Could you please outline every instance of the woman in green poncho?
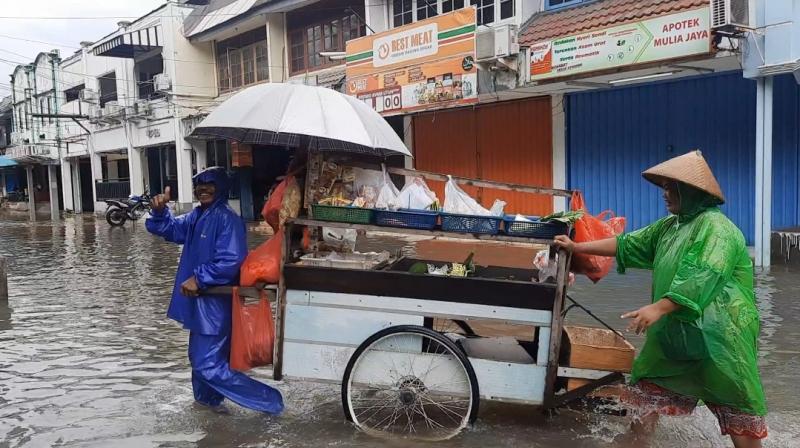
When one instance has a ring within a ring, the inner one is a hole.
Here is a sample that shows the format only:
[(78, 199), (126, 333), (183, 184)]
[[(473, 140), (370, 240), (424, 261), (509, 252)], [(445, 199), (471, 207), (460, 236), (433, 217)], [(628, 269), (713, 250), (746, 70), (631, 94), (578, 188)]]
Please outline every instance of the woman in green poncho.
[(742, 233), (717, 207), (725, 201), (720, 187), (699, 150), (660, 164), (644, 172), (645, 179), (663, 188), (669, 215), (642, 229), (610, 239), (577, 244), (565, 237), (556, 238), (558, 245), (572, 252), (616, 257), (620, 274), (628, 268), (649, 269), (653, 270), (652, 303), (621, 317), (632, 319), (629, 329), (646, 333), (646, 341), (633, 366), (630, 391), (623, 399), (640, 418), (639, 427), (653, 427), (658, 415), (689, 415), (701, 399), (717, 417), (723, 435), (729, 434), (737, 448), (761, 446), (761, 440), (767, 436), (765, 400), (757, 365), (757, 348), (760, 323), (754, 297), (753, 268)]

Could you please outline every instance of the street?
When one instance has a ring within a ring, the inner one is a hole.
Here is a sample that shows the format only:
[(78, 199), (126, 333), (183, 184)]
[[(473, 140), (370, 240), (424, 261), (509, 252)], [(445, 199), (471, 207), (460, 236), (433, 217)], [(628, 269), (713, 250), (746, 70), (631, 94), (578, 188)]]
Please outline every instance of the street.
[[(194, 405), (186, 350), (188, 333), (165, 316), (180, 249), (147, 233), (142, 222), (116, 229), (90, 215), (68, 217), (54, 224), (46, 218), (31, 224), (24, 213), (0, 215), (0, 255), (9, 258), (9, 304), (0, 303), (0, 447), (188, 447), (241, 446), (245, 447), (412, 446), (404, 440), (377, 440), (357, 431), (343, 420), (338, 386), (298, 381), (270, 382), (284, 392), (286, 413), (272, 418), (228, 403), (218, 412)], [(768, 273), (757, 274), (757, 297), (761, 314), (760, 364), (769, 407), (770, 434), (765, 447), (799, 447), (800, 413), (795, 403), (800, 353), (795, 342), (800, 338), (800, 275), (777, 265)], [(435, 446), (601, 447), (619, 441), (627, 426), (625, 418), (565, 411), (548, 418), (530, 407), (482, 403), (477, 425), (451, 440)], [(596, 286), (580, 278), (571, 295), (617, 328), (624, 328), (619, 314), (639, 306), (649, 295), (649, 273), (632, 272), (624, 277), (613, 273)], [(692, 418), (663, 418), (652, 446), (667, 447), (730, 447), (729, 439), (720, 437), (713, 415), (702, 406)], [(590, 323), (580, 310), (572, 310), (570, 322)], [(252, 230), (248, 238), (251, 248), (265, 237)], [(267, 381), (267, 372), (257, 368), (255, 377)]]

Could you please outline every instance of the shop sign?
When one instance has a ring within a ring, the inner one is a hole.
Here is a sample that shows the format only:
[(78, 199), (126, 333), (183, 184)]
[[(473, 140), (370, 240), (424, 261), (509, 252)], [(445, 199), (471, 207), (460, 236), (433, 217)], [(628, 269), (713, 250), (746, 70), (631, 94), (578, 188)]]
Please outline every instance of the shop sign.
[(474, 63), (475, 51), (476, 12), (474, 8), (465, 8), (452, 12), (380, 33), (348, 41), (346, 55), (346, 91), (384, 115), (390, 115), (422, 110), (456, 106), (477, 102), (477, 68)]
[(530, 47), (531, 63), (531, 81), (535, 81), (633, 65), (694, 55), (711, 53), (711, 43), (709, 9), (705, 7), (698, 9), (675, 14), (661, 16), (651, 19), (560, 38), (535, 44)]

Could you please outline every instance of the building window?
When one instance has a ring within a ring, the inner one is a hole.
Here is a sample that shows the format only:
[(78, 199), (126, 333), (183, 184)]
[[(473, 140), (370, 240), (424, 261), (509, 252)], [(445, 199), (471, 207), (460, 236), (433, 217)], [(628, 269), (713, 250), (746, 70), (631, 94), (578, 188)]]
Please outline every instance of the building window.
[(437, 0), (416, 0), (417, 6), (416, 10), (417, 14), (417, 20), (422, 20), (427, 18), (434, 17), (438, 14), (438, 7)]
[(442, 13), (448, 13), (453, 11), (464, 7), (464, 0), (442, 0)]
[(262, 27), (217, 43), (216, 50), (218, 85), (221, 93), (269, 80), (269, 68), (268, 47), (266, 37), (266, 28)]
[(100, 91), (100, 99), (99, 103), (100, 107), (104, 107), (106, 103), (118, 100), (117, 93), (116, 73), (113, 71), (105, 75), (99, 77)]
[(576, 5), (581, 3), (586, 0), (545, 0), (545, 9), (556, 9)]
[(53, 116), (52, 118), (53, 111), (52, 104), (52, 100), (53, 99), (48, 96), (46, 100), (47, 101), (47, 105), (48, 123), (51, 124), (53, 123)]
[(207, 168), (217, 166), (225, 168), (226, 170), (230, 170), (231, 166), (231, 157), (227, 142), (226, 140), (213, 140), (207, 142)]
[(477, 21), (478, 25), (485, 25), (494, 22), (495, 16), (495, 0), (471, 0), (471, 5), (476, 6), (477, 12)]
[[(393, 0), (391, 4), (391, 15), (393, 19), (392, 23), (393, 27), (397, 27), (435, 16), (439, 14), (448, 13), (465, 7), (467, 2), (463, 0)], [(515, 16), (515, 0), (470, 0), (469, 4), (476, 7), (478, 25), (487, 25), (499, 20), (511, 19)]]
[(412, 23), (413, 21), (413, 13), (412, 0), (392, 0), (393, 27), (397, 27)]
[(158, 54), (149, 58), (137, 61), (134, 69), (138, 75), (138, 82), (137, 86), (139, 99), (150, 99), (162, 96), (162, 92), (156, 92), (154, 80), (155, 76), (163, 73), (164, 66), (162, 55)]
[(314, 23), (308, 24), (299, 29), (291, 30), (289, 34), (290, 46), (290, 56), (291, 70), (293, 74), (311, 70), (316, 70), (342, 64), (344, 61), (336, 61), (320, 56), (319, 52), (345, 52), (347, 40), (363, 37), (366, 33), (366, 28), (354, 14), (343, 18), (330, 19), (320, 23)]
[(80, 98), (80, 93), (85, 87), (84, 83), (79, 85), (65, 90), (65, 102), (67, 103), (81, 99)]
[(39, 113), (43, 115), (40, 115), (40, 124), (43, 125), (45, 124), (45, 119), (44, 114), (46, 113), (45, 110), (45, 103), (46, 99), (44, 98), (40, 98), (39, 103)]
[(514, 17), (515, 13), (515, 0), (500, 0), (500, 19), (503, 20), (508, 19)]

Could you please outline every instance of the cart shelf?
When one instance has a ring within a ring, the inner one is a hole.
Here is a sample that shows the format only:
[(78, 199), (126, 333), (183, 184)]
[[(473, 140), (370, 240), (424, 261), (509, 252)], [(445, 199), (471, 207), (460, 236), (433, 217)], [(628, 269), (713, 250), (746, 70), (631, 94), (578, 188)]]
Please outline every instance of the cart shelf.
[(525, 237), (505, 235), (495, 235), (449, 232), (438, 230), (428, 230), (392, 227), (324, 221), (303, 218), (299, 218), (288, 221), (286, 223), (301, 226), (320, 227), (341, 228), (345, 229), (362, 230), (370, 232), (376, 232), (402, 234), (456, 239), (519, 243), (549, 246), (553, 244), (553, 240), (540, 239)]

